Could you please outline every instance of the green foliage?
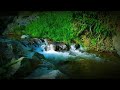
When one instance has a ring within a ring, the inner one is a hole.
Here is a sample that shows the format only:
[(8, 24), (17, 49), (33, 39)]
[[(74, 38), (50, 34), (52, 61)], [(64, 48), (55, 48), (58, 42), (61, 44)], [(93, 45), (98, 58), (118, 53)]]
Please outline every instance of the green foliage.
[(97, 40), (98, 39), (95, 38), (91, 39), (91, 41), (92, 45), (96, 45), (97, 41)]
[(78, 12), (74, 12), (74, 17), (73, 21), (74, 19), (76, 25), (76, 21), (77, 23), (76, 28), (77, 26), (76, 34), (77, 32), (77, 36), (81, 35), (83, 31), (84, 33), (85, 29), (87, 31), (92, 35), (90, 36), (94, 36), (95, 37), (99, 35), (103, 35), (105, 38), (112, 35), (112, 33), (113, 35), (116, 28), (115, 19), (115, 17), (114, 17), (108, 13), (106, 16), (105, 12), (99, 12), (95, 11), (97, 12), (89, 11), (76, 11)]
[(72, 17), (72, 13), (67, 11), (65, 12), (59, 12), (61, 11), (57, 12), (53, 11), (54, 12), (42, 12), (39, 14), (39, 18), (36, 20), (32, 22), (28, 25), (26, 26), (24, 34), (25, 32), (25, 34), (29, 34), (33, 37), (48, 38), (50, 38), (56, 41), (59, 41), (70, 42), (70, 40), (74, 37), (74, 33), (72, 32), (74, 32), (72, 28), (72, 24), (71, 21)]
[[(29, 35), (33, 37), (44, 38), (48, 38), (53, 40), (54, 41), (61, 41), (66, 43), (70, 43), (71, 40), (77, 41), (77, 43), (81, 43), (80, 36), (85, 34), (87, 32), (88, 34), (86, 35), (87, 37), (92, 39), (97, 38), (98, 41), (100, 39), (98, 38), (103, 38), (110, 37), (115, 33), (116, 27), (116, 21), (117, 17), (115, 17), (109, 13), (108, 12), (90, 11), (46, 11), (44, 12), (36, 12), (38, 13), (32, 16), (29, 16), (29, 18), (22, 18), (21, 17), (19, 21), (23, 21), (21, 20), (24, 19), (23, 22), (28, 23), (24, 26), (20, 25), (16, 23), (15, 23), (8, 28), (11, 30), (7, 30), (11, 32), (12, 32), (18, 36), (25, 34)], [(95, 43), (94, 39), (92, 42), (93, 43)], [(31, 21), (31, 18), (35, 18), (36, 19), (32, 19)], [(38, 17), (36, 18), (34, 17)]]

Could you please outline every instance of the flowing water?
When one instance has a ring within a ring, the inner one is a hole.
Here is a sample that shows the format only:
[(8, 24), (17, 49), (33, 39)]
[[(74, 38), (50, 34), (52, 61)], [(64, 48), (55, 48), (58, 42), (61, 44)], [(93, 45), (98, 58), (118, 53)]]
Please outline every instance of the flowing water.
[(81, 58), (94, 60), (99, 61), (104, 60), (94, 54), (89, 53), (85, 52), (81, 52), (78, 48), (77, 50), (74, 45), (71, 45), (71, 47), (69, 51), (66, 51), (62, 52), (56, 51), (54, 50), (52, 45), (49, 46), (49, 48), (50, 48), (47, 52), (42, 45), (41, 47), (35, 50), (41, 54), (43, 54), (46, 59), (54, 61), (54, 63), (57, 62), (61, 61), (65, 61), (69, 59), (70, 58), (74, 59), (77, 58)]
[[(35, 52), (37, 52), (43, 55), (44, 55), (45, 59), (50, 62), (50, 63), (43, 65), (46, 67), (39, 67), (34, 71), (32, 73), (29, 77), (30, 79), (33, 78), (43, 78), (47, 77), (55, 79), (54, 78), (56, 77), (52, 77), (58, 75), (59, 72), (60, 74), (59, 70), (70, 78), (109, 78), (113, 77), (115, 74), (115, 77), (118, 77), (120, 75), (119, 71), (120, 72), (119, 68), (120, 66), (119, 64), (120, 62), (116, 62), (110, 61), (107, 59), (103, 57), (98, 56), (98, 54), (89, 53), (85, 51), (85, 49), (81, 46), (80, 48), (76, 48), (74, 43), (71, 45), (69, 50), (61, 51), (56, 51), (53, 44), (40, 44), (42, 45), (33, 46)], [(48, 65), (52, 65), (50, 64), (56, 65), (54, 66), (58, 68), (54, 71), (53, 67), (52, 69), (49, 69), (45, 66)], [(47, 48), (47, 49), (44, 48), (48, 47)], [(44, 75), (45, 73), (45, 77)], [(119, 73), (116, 73), (117, 72)]]

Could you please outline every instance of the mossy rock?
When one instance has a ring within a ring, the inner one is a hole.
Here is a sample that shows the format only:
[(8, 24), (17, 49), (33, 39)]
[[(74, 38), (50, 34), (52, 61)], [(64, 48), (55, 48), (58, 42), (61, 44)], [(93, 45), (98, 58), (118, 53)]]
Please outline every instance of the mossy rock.
[(17, 72), (15, 73), (13, 77), (17, 79), (22, 79), (26, 76), (30, 74), (32, 71), (36, 69), (38, 65), (42, 63), (42, 61), (41, 63), (39, 59), (39, 61), (35, 59), (29, 59), (25, 58), (21, 63), (21, 65)]

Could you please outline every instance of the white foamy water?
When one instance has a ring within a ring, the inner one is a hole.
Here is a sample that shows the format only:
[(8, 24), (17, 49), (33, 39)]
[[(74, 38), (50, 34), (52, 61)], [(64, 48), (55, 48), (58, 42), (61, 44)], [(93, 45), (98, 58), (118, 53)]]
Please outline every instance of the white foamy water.
[(73, 59), (77, 58), (81, 58), (93, 60), (99, 61), (103, 60), (101, 58), (96, 56), (95, 54), (91, 54), (86, 52), (81, 52), (78, 50), (76, 50), (75, 45), (71, 45), (71, 49), (68, 51), (64, 52), (60, 52), (54, 51), (54, 49), (52, 45), (50, 45), (49, 48), (49, 50), (47, 51), (45, 51), (43, 47), (43, 51), (39, 51), (39, 53), (44, 55), (46, 59), (51, 60), (55, 62), (64, 61), (70, 59), (68, 58), (73, 58)]
[[(30, 47), (26, 45), (26, 48), (23, 44), (23, 48), (27, 50), (30, 50), (32, 47), (34, 51), (44, 55), (45, 58), (54, 62), (64, 61), (70, 59), (68, 58), (72, 58), (74, 60), (77, 58), (82, 58), (92, 60), (101, 61), (102, 59), (94, 54), (89, 53), (85, 52), (84, 48), (81, 46), (79, 47), (81, 48), (76, 49), (75, 44), (73, 44), (70, 46), (70, 50), (68, 51), (61, 52), (63, 51), (59, 52), (61, 51), (55, 51), (55, 45), (51, 44), (44, 44), (41, 42), (42, 43), (38, 43), (38, 45), (34, 45), (30, 46)], [(27, 55), (29, 57), (33, 57), (31, 56), (35, 53), (30, 53), (29, 55), (29, 51)]]

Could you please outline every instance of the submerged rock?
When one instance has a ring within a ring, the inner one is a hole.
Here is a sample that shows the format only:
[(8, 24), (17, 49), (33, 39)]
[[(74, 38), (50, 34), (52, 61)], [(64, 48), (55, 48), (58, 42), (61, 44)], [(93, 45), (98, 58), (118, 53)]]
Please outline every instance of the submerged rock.
[(66, 79), (67, 78), (66, 75), (59, 71), (60, 70), (48, 69), (47, 67), (41, 68), (42, 67), (38, 68), (32, 73), (27, 77), (24, 79)]
[(66, 76), (61, 72), (58, 70), (54, 70), (50, 72), (39, 77), (36, 79), (65, 79)]

